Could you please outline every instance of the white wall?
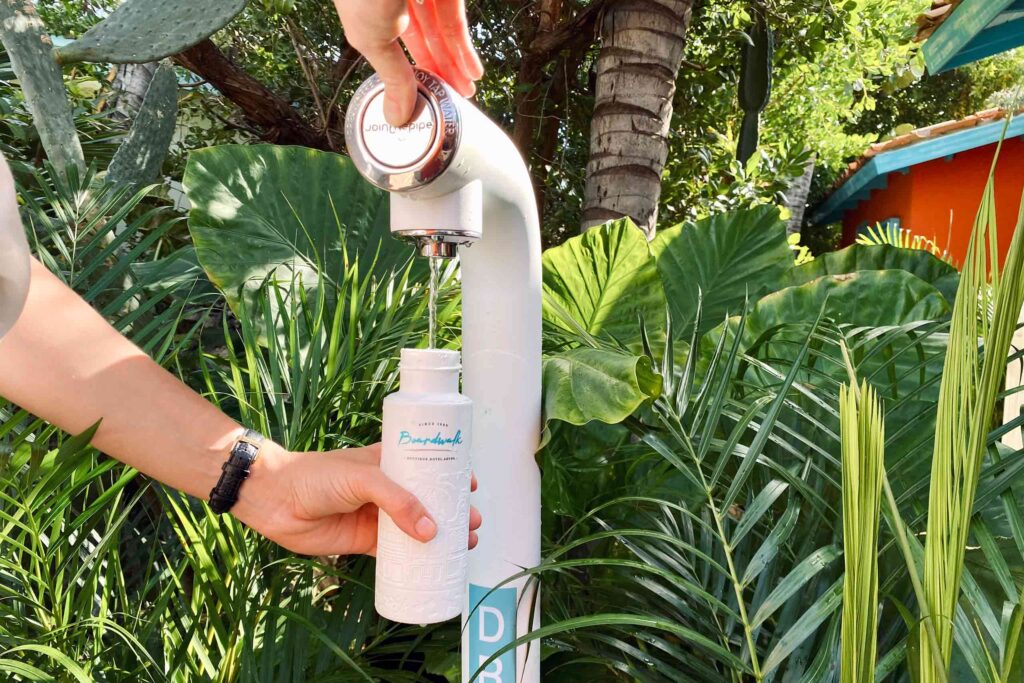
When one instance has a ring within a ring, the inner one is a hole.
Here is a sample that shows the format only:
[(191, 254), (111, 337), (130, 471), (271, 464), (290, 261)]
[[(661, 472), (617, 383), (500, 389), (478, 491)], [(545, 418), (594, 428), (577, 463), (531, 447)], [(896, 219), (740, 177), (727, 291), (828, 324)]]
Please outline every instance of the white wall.
[[(1024, 362), (1017, 360), (1007, 366), (1006, 390), (1017, 388), (1024, 383)], [(1018, 417), (1024, 407), (1024, 392), (1008, 397), (1004, 403), (1004, 423)], [(1016, 450), (1023, 449), (1021, 428), (1008, 433), (1002, 438), (1002, 442), (1007, 446)], [(1014, 335), (1010, 351), (1011, 355), (1024, 347), (1024, 329), (1019, 328)], [(1019, 321), (1024, 324), (1024, 310), (1022, 310)]]

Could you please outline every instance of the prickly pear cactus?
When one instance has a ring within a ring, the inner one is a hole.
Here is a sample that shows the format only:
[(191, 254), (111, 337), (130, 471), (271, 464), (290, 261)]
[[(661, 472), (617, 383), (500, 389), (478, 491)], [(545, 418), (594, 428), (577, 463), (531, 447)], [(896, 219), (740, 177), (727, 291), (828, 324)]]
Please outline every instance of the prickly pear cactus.
[(197, 2), (193, 0), (127, 0), (102, 21), (91, 28), (77, 40), (57, 50), (57, 58), (60, 63), (88, 62), (141, 63), (156, 61), (178, 53), (198, 43), (222, 28), (244, 9), (247, 0), (218, 0), (211, 2)]
[(749, 42), (743, 45), (742, 68), (739, 89), (739, 99), (744, 115), (737, 152), (737, 157), (743, 164), (752, 156), (758, 145), (760, 114), (768, 103), (771, 91), (772, 61), (774, 46), (774, 36), (763, 12), (756, 10), (754, 22), (748, 33)]
[(108, 168), (107, 179), (112, 182), (139, 185), (150, 182), (157, 177), (173, 137), (177, 110), (177, 81), (173, 67), (161, 65), (154, 75), (129, 133), (114, 156)]
[(82, 171), (85, 167), (83, 154), (64, 84), (61, 70), (52, 55), (52, 44), (32, 3), (25, 0), (0, 0), (0, 38), (8, 54), (47, 156), (60, 173), (66, 173), (67, 169), (74, 167)]

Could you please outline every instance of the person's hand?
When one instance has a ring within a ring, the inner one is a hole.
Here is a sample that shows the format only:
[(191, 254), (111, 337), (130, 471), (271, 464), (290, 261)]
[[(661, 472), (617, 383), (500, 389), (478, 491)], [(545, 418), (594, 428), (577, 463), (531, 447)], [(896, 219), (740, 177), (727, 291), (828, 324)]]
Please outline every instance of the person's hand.
[[(422, 504), (417, 498), (384, 475), (380, 468), (380, 445), (321, 453), (289, 453), (272, 443), (267, 443), (254, 465), (250, 477), (241, 487), (239, 500), (231, 512), (244, 523), (289, 550), (308, 555), (376, 554), (378, 510), (383, 509), (405, 533), (422, 542), (430, 541), (436, 534), (436, 525)], [(476, 531), (481, 525), (481, 514), (474, 508), (469, 515), (468, 544), (471, 549), (478, 543)], [(471, 489), (477, 488), (474, 476)]]
[(385, 116), (390, 125), (401, 126), (408, 122), (412, 115), (416, 100), (416, 87), (413, 72), (399, 41), (406, 47), (418, 66), (437, 74), (463, 96), (470, 97), (475, 93), (475, 82), (483, 75), (483, 66), (472, 44), (467, 24), (464, 0), (334, 0), (348, 43), (362, 54), (378, 73), (385, 85)]

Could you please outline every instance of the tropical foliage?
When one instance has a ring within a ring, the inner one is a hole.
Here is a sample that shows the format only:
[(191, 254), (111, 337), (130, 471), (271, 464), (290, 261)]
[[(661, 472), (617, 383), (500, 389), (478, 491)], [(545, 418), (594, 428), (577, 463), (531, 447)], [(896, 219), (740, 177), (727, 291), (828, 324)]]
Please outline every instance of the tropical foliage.
[[(842, 671), (845, 680), (910, 679), (925, 648), (930, 595), (939, 595), (960, 615), (946, 631), (949, 680), (1013, 680), (1018, 636), (1015, 613), (1019, 551), (1006, 541), (1019, 510), (1012, 498), (1021, 454), (1008, 452), (996, 439), (1020, 425), (1019, 418), (989, 434), (990, 418), (962, 428), (980, 447), (971, 478), (956, 489), (971, 497), (963, 514), (970, 532), (930, 553), (964, 579), (964, 602), (956, 588), (931, 589), (919, 571), (923, 551), (916, 537), (929, 524), (946, 525), (950, 495), (933, 493), (944, 472), (967, 467), (960, 450), (934, 472), (928, 458), (938, 435), (961, 419), (936, 410), (939, 384), (949, 384), (948, 354), (988, 359), (986, 378), (999, 377), (1012, 320), (1019, 310), (1014, 255), (990, 296), (1000, 299), (992, 325), (1004, 335), (979, 356), (975, 336), (950, 337), (948, 318), (952, 299), (984, 320), (989, 314), (975, 293), (957, 297), (956, 271), (927, 252), (860, 245), (805, 265), (783, 267), (781, 288), (754, 302), (731, 302), (741, 314), (707, 330), (696, 306), (690, 340), (670, 328), (664, 357), (644, 349), (663, 374), (663, 390), (625, 422), (621, 432), (590, 428), (588, 439), (557, 426), (545, 457), (546, 496), (556, 495), (557, 511), (567, 515), (557, 539), (572, 549), (553, 548), (546, 569), (562, 589), (561, 620), (549, 626), (550, 633), (573, 629), (558, 657), (565, 663), (596, 660), (637, 680), (705, 680), (742, 679), (832, 680)], [(706, 248), (688, 271), (702, 278), (721, 276), (711, 265), (722, 254)], [(857, 400), (840, 386), (850, 372), (868, 382)], [(990, 380), (978, 411), (988, 417), (1000, 388)], [(670, 240), (663, 251), (651, 245), (660, 272), (675, 246)], [(578, 483), (597, 468), (602, 486), (581, 490)], [(750, 216), (725, 216), (719, 230), (741, 227)], [(887, 527), (879, 528), (882, 483), (887, 493)], [(983, 549), (984, 559), (966, 550), (971, 532)], [(584, 343), (625, 349), (609, 336)], [(872, 593), (883, 596), (874, 617)], [(596, 280), (581, 300), (598, 293)], [(670, 318), (687, 320), (685, 306)], [(748, 276), (749, 287), (770, 286)], [(886, 405), (884, 430), (878, 400)], [(976, 279), (983, 266), (964, 275)]]
[[(543, 625), (527, 639), (540, 641), (546, 681), (1018, 681), (1023, 674), (1024, 523), (1020, 510), (1024, 455), (1000, 443), (1024, 418), (997, 420), (1002, 374), (1024, 291), (1021, 231), (1003, 270), (994, 267), (991, 193), (985, 197), (964, 275), (925, 246), (880, 239), (797, 261), (777, 203), (814, 148), (829, 169), (870, 137), (894, 127), (906, 109), (891, 93), (918, 77), (913, 51), (896, 31), (908, 9), (895, 3), (827, 3), (813, 20), (799, 22), (805, 0), (766, 3), (780, 41), (775, 96), (765, 111), (761, 146), (746, 164), (736, 162), (735, 46), (751, 21), (746, 1), (702, 4), (680, 86), (690, 107), (678, 107), (662, 215), (684, 220), (662, 228), (651, 244), (625, 219), (573, 237), (585, 149), (575, 104), (586, 99), (592, 45), (557, 57), (530, 86), (552, 94), (550, 117), (559, 124), (560, 160), (533, 158), (535, 181), (550, 201), (544, 262), (544, 332), (543, 563), (526, 572), (542, 583)], [(15, 169), (26, 227), (39, 259), (147, 352), (229, 414), (293, 449), (324, 450), (377, 441), (381, 400), (396, 387), (398, 349), (424, 343), (425, 269), (385, 234), (386, 202), (339, 154), (292, 146), (198, 144), (247, 140), (263, 135), (200, 82), (178, 87), (179, 125), (167, 148), (168, 66), (137, 129), (107, 114), (104, 69), (83, 64), (62, 72), (67, 110), (83, 155), (59, 168), (45, 161), (47, 131), (16, 84), (5, 53), (0, 55), (0, 149)], [(11, 681), (457, 681), (459, 625), (408, 627), (381, 620), (372, 610), (372, 559), (299, 557), (89, 448), (90, 432), (67, 436), (11, 405), (0, 411), (0, 670)], [(333, 108), (356, 80), (359, 62), (333, 49), (341, 37), (321, 2), (252, 2), (217, 40), (317, 124), (333, 147)], [(515, 6), (483, 2), (475, 31), (498, 55), (510, 54), (525, 33)], [(106, 3), (40, 2), (47, 24), (77, 38), (114, 7)], [(479, 101), (499, 116), (515, 111), (516, 68), (492, 63)], [(441, 342), (458, 347), (461, 321), (457, 263), (441, 278)], [(165, 164), (133, 166), (141, 131), (152, 126)], [(1011, 78), (979, 71), (976, 98)], [(172, 183), (146, 184), (168, 171), (183, 181), (190, 213)], [(329, 72), (322, 89), (293, 85)], [(99, 50), (90, 38), (69, 52)]]
[[(840, 389), (851, 365), (886, 405), (885, 461), (896, 509), (911, 533), (926, 521), (930, 450), (952, 306), (960, 281), (955, 269), (926, 252), (861, 244), (796, 267), (777, 210), (761, 206), (663, 230), (650, 246), (627, 221), (605, 225), (544, 254), (547, 446), (539, 455), (544, 471), (545, 560), (533, 573), (543, 582), (545, 665), (551, 679), (723, 680), (747, 677), (828, 680), (835, 675), (844, 618), (844, 485)], [(167, 253), (175, 219), (145, 188), (131, 195), (90, 175), (72, 186), (39, 174), (40, 195), (27, 194), (26, 215), (49, 265), (104, 308), (111, 318), (221, 407), (293, 448), (333, 448), (377, 439), (380, 401), (394, 387), (397, 350), (423, 341), (423, 277), (395, 243), (372, 237), (379, 194), (365, 187), (333, 196), (278, 170), (290, 154), (357, 184), (346, 159), (308, 150), (229, 146), (195, 154), (185, 178), (193, 206), (189, 227), (196, 247)], [(9, 449), (3, 501), (11, 543), (5, 543), (4, 664), (11, 672), (77, 672), (85, 677), (275, 679), (283, 672), (311, 681), (322, 675), (416, 681), (457, 673), (456, 626), (414, 630), (381, 622), (371, 612), (367, 562), (295, 558), (199, 505), (160, 488), (18, 413), (3, 422)], [(1011, 591), (1014, 560), (1000, 540), (1013, 520), (1000, 507), (1016, 483), (1020, 455), (991, 448), (978, 466), (975, 510), (991, 516), (982, 552), (1002, 559), (994, 578), (967, 553), (964, 591), (985, 620), (1005, 612), (998, 590)], [(918, 638), (915, 591), (901, 548), (882, 527), (877, 552), (880, 602), (876, 672), (904, 677)], [(980, 635), (964, 620), (956, 640), (993, 652), (1017, 652), (1012, 621)], [(448, 343), (458, 343), (458, 296), (453, 270), (446, 277), (441, 318)], [(979, 673), (993, 669), (958, 653), (952, 664)], [(249, 239), (275, 241), (277, 253), (243, 246)], [(222, 184), (244, 172), (245, 197)], [(862, 635), (873, 620), (856, 611)], [(108, 236), (126, 218), (135, 228)], [(213, 239), (236, 247), (208, 252)]]
[[(1013, 90), (1020, 80), (1019, 56), (1011, 55), (938, 77), (926, 76), (912, 36), (915, 17), (927, 3), (898, 0), (852, 0), (824, 3), (819, 0), (714, 0), (694, 3), (684, 63), (679, 73), (660, 211), (665, 225), (744, 207), (787, 201), (791, 180), (802, 173), (812, 155), (819, 171), (815, 181), (816, 195), (828, 189), (851, 155), (859, 155), (869, 143), (898, 131), (963, 117), (984, 108), (992, 94)], [(534, 0), (480, 0), (468, 3), (470, 24), (487, 69), (476, 99), (483, 109), (515, 134), (528, 156), (535, 185), (540, 189), (546, 243), (557, 244), (576, 233), (582, 201), (597, 52), (594, 24), (603, 0), (568, 0), (556, 3)], [(349, 45), (329, 3), (318, 0), (266, 0), (249, 2), (238, 16), (210, 39), (233, 67), (232, 79), (250, 77), (274, 98), (245, 98), (246, 88), (220, 92), (204, 82), (208, 75), (179, 70), (181, 115), (170, 164), (180, 175), (188, 148), (261, 139), (284, 143), (302, 143), (343, 151), (343, 105), (369, 71)], [(735, 152), (743, 113), (738, 96), (742, 47), (756, 13), (751, 7), (762, 7), (775, 36), (771, 96), (761, 118), (760, 150), (745, 164), (738, 163)], [(110, 0), (38, 0), (36, 6), (51, 35), (74, 40), (105, 18), (117, 3)], [(79, 64), (74, 75), (98, 89), (91, 111), (113, 96), (102, 67)], [(550, 41), (534, 41), (550, 8), (557, 7), (560, 21)], [(819, 252), (826, 241), (808, 238)], [(280, 119), (290, 104), (297, 115)]]
[[(245, 680), (312, 680), (327, 677), (361, 680), (422, 680), (426, 670), (445, 671), (458, 633), (452, 626), (426, 631), (399, 628), (372, 619), (372, 564), (356, 560), (337, 563), (294, 557), (231, 520), (212, 515), (204, 505), (152, 484), (87, 447), (88, 434), (68, 440), (23, 413), (6, 414), (2, 425), (6, 445), (1, 502), (5, 531), (0, 560), (2, 671), (34, 680), (71, 676), (79, 680), (237, 680), (243, 671)], [(68, 186), (40, 175), (41, 197), (23, 193), (42, 259), (69, 283), (98, 305), (119, 328), (229, 412), (294, 448), (323, 449), (368, 442), (379, 436), (379, 402), (395, 387), (397, 349), (420, 341), (424, 334), (422, 284), (404, 267), (377, 273), (356, 259), (330, 282), (331, 308), (317, 304), (303, 292), (281, 304), (288, 290), (269, 283), (239, 303), (241, 316), (228, 315), (222, 296), (195, 295), (211, 291), (191, 252), (152, 261), (156, 244), (178, 220), (159, 207), (143, 210), (148, 189), (131, 195), (90, 175)], [(449, 294), (441, 319), (450, 322), (455, 308)]]

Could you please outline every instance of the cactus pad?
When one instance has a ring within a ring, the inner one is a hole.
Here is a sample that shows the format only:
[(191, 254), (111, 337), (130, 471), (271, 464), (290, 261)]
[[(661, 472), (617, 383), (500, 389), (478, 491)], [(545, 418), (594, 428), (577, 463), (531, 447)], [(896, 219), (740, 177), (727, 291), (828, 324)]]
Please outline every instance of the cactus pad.
[(108, 16), (90, 29), (77, 40), (55, 51), (60, 63), (82, 62), (141, 63), (156, 61), (178, 53), (200, 42), (225, 26), (246, 6), (246, 0), (220, 0), (216, 2), (197, 3), (193, 0), (126, 0)]
[(84, 169), (84, 157), (65, 89), (62, 73), (52, 54), (52, 44), (32, 3), (25, 0), (0, 0), (0, 37), (7, 51), (42, 143), (48, 157), (61, 174), (70, 168)]
[(761, 10), (754, 13), (754, 22), (748, 33), (748, 41), (743, 47), (739, 93), (739, 101), (744, 112), (744, 116), (737, 151), (737, 157), (743, 164), (752, 156), (758, 145), (759, 131), (759, 114), (766, 107), (771, 93), (772, 77), (772, 64), (774, 48), (774, 35), (765, 15)]
[(162, 64), (155, 73), (129, 133), (116, 152), (108, 169), (107, 179), (112, 182), (139, 185), (153, 181), (159, 173), (173, 137), (177, 110), (177, 81), (174, 68)]

